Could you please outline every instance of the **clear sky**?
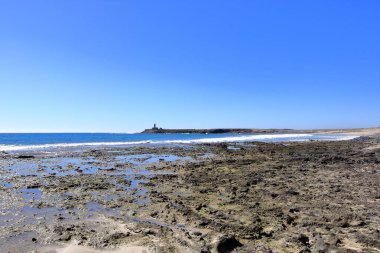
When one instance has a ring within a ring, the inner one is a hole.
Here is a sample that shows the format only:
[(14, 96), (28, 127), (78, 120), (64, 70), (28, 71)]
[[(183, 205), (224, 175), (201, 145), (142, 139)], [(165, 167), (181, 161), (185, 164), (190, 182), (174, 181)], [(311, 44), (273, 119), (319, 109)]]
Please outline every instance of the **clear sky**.
[(165, 128), (208, 128), (225, 127), (270, 128), (339, 128), (380, 126), (380, 0), (322, 0), (318, 1), (292, 0), (206, 0), (53, 0), (0, 0), (0, 132), (134, 132), (150, 127), (155, 123)]

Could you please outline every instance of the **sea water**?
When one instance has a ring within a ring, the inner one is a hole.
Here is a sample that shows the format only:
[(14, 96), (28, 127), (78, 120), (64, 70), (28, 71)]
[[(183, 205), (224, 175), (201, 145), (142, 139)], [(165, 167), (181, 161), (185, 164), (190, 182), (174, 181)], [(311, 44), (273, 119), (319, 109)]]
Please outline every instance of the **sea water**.
[(215, 143), (228, 142), (250, 142), (254, 141), (269, 142), (309, 141), (310, 140), (350, 140), (359, 136), (336, 134), (307, 134), (303, 133), (271, 134), (139, 134), (89, 133), (0, 133), (0, 151), (44, 150), (68, 148), (99, 147), (142, 145), (179, 144)]

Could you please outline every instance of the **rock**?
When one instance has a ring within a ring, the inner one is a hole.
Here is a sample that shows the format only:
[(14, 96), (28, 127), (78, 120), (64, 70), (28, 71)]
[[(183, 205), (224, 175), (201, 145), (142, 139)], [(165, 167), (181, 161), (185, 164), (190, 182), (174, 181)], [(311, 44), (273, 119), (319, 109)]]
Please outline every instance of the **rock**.
[(298, 208), (293, 208), (289, 209), (290, 214), (291, 213), (295, 213), (300, 212), (300, 209)]
[(280, 195), (277, 193), (271, 193), (271, 197), (274, 198), (278, 197)]
[(71, 235), (69, 234), (65, 234), (61, 236), (57, 239), (60, 241), (70, 241), (71, 239)]
[(365, 222), (361, 220), (353, 220), (355, 221), (351, 221), (349, 224), (349, 226), (354, 227), (361, 227), (365, 225)]
[(34, 183), (36, 184), (29, 185), (25, 188), (29, 189), (33, 189), (40, 188), (42, 185), (38, 183)]
[(151, 229), (143, 229), (142, 233), (145, 235), (153, 235), (158, 234), (156, 232)]
[(202, 220), (200, 220), (198, 224), (200, 224), (198, 225), (203, 227), (208, 225), (209, 223), (210, 222), (204, 219)]
[(300, 194), (299, 192), (293, 190), (289, 190), (286, 192), (289, 196), (290, 195), (296, 196)]
[(210, 250), (208, 248), (204, 247), (200, 250), (200, 253), (210, 253)]
[[(114, 233), (109, 236), (109, 239), (112, 243), (112, 241), (124, 238), (129, 236), (130, 235), (127, 231), (127, 233), (117, 232), (115, 233)], [(150, 230), (147, 234), (150, 234)]]
[(198, 231), (195, 231), (191, 232), (191, 235), (195, 237), (203, 236), (202, 235), (202, 233)]
[(321, 237), (319, 237), (316, 242), (313, 246), (311, 252), (314, 253), (323, 253), (328, 252), (328, 248), (327, 245)]
[(298, 236), (298, 241), (305, 246), (308, 247), (310, 246), (309, 241), (309, 239), (306, 235), (302, 234)]
[(234, 235), (223, 235), (219, 237), (218, 237), (213, 244), (213, 252), (220, 253), (229, 253), (233, 251), (235, 249), (239, 247), (243, 246), (235, 237)]
[(20, 155), (16, 158), (21, 159), (31, 159), (36, 157), (32, 155), (31, 155)]
[(250, 190), (249, 189), (248, 187), (244, 187), (240, 189), (240, 192), (246, 193)]
[(197, 205), (195, 209), (198, 211), (201, 210), (203, 206), (201, 205), (203, 204), (199, 204), (198, 207)]

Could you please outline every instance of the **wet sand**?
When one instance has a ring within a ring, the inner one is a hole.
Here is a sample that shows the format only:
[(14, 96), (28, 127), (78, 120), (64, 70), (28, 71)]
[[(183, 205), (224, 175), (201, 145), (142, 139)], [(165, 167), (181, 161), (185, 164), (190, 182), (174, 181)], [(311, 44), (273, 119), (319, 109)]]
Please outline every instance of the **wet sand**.
[(6, 252), (212, 252), (380, 252), (380, 140), (376, 135), (349, 141), (324, 141), (281, 143), (234, 143), (145, 147), (113, 148), (94, 150), (67, 151), (56, 153), (37, 153), (32, 156), (0, 153), (0, 250)]

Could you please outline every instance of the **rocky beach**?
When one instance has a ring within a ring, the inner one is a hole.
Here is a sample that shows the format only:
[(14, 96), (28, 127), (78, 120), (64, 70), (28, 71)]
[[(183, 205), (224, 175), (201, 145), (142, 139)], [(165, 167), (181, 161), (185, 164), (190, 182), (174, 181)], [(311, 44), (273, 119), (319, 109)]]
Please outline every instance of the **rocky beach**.
[(380, 252), (380, 139), (378, 134), (344, 141), (315, 141), (274, 143), (250, 142), (180, 145), (169, 145), (96, 148), (55, 152), (0, 153), (0, 252), (137, 252), (196, 252), (200, 253), (259, 252)]
[(292, 1), (203, 1), (199, 0), (177, 1), (68, 0), (62, 1), (0, 0), (0, 253), (380, 253), (380, 0)]

